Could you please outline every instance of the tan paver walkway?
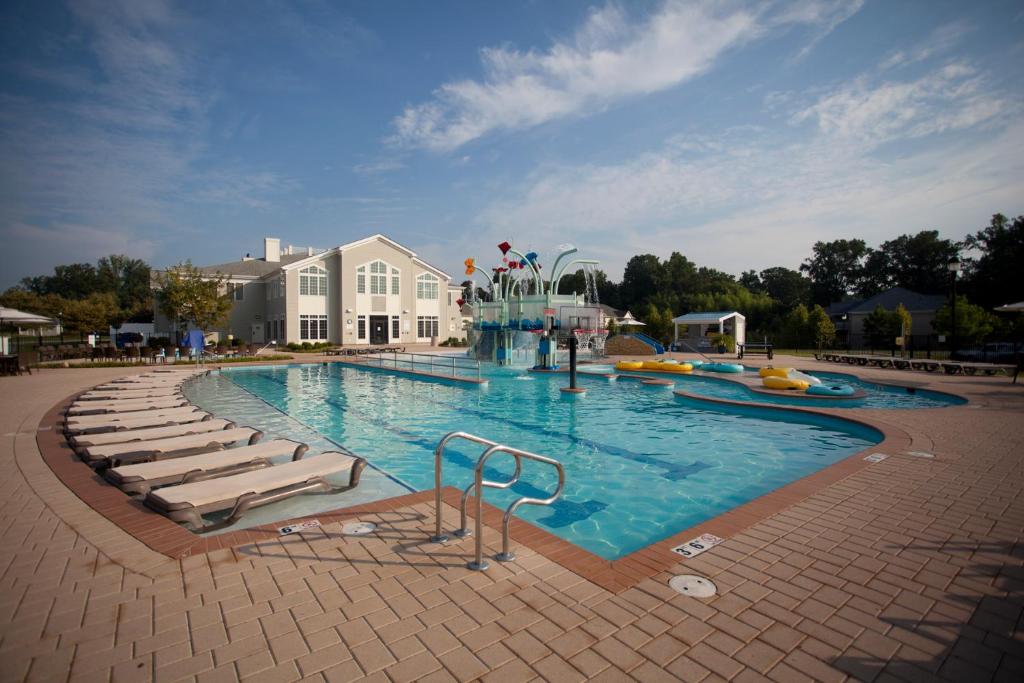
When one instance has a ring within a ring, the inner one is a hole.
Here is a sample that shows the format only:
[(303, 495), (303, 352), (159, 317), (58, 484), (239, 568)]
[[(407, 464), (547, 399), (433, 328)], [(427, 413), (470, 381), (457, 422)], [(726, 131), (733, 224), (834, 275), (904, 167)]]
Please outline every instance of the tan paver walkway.
[[(1024, 676), (1024, 550), (1020, 543), (1024, 525), (1024, 389), (1003, 378), (944, 377), (857, 368), (857, 374), (956, 390), (973, 398), (969, 406), (919, 411), (869, 411), (872, 418), (896, 423), (913, 437), (913, 450), (931, 452), (934, 460), (896, 453), (747, 529), (715, 549), (614, 596), (531, 551), (520, 548), (520, 560), (482, 575), (464, 569), (469, 543), (444, 548), (424, 543), (432, 506), (418, 505), (371, 517), (381, 528), (370, 538), (343, 537), (335, 524), (315, 533), (173, 561), (146, 548), (83, 504), (59, 483), (40, 458), (34, 437), (43, 413), (69, 393), (119, 375), (125, 370), (44, 371), (34, 377), (0, 378), (0, 680), (230, 681), (467, 680), (777, 680), (1021, 680)], [(686, 571), (713, 577), (721, 595), (706, 602), (676, 595), (665, 586), (669, 575)], [(800, 359), (799, 367), (838, 370)]]

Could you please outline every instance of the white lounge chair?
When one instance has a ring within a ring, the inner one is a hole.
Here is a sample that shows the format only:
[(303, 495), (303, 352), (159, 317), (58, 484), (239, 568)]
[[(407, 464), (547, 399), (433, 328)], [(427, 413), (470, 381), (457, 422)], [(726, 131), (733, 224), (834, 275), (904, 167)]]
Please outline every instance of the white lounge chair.
[(200, 481), (212, 478), (235, 474), (272, 466), (271, 458), (291, 455), (292, 460), (299, 460), (308, 449), (307, 444), (281, 439), (276, 439), (255, 444), (202, 454), (116, 467), (107, 470), (104, 476), (110, 482), (130, 494), (144, 494), (154, 488)]
[[(332, 451), (315, 456), (240, 474), (162, 488), (148, 493), (144, 501), (146, 506), (189, 528), (201, 531), (208, 531), (232, 525), (250, 509), (305, 493), (333, 493), (348, 490), (358, 485), (360, 475), (366, 464), (365, 459)], [(231, 511), (223, 520), (207, 524), (202, 517), (205, 513)], [(348, 484), (337, 486), (327, 481), (327, 477), (348, 472)]]
[(80, 457), (92, 466), (99, 469), (206, 452), (223, 448), (229, 444), (245, 440), (251, 445), (257, 442), (263, 436), (263, 432), (249, 427), (238, 427), (212, 432), (145, 441), (87, 447), (80, 450)]
[(128, 413), (120, 413), (85, 415), (71, 416), (66, 418), (67, 424), (104, 424), (159, 417), (184, 417), (201, 410), (193, 405), (188, 406), (157, 409), (138, 414)]
[(78, 396), (76, 400), (98, 400), (102, 401), (121, 400), (141, 398), (153, 398), (180, 395), (180, 388), (175, 386), (168, 386), (166, 387), (156, 387), (119, 391), (115, 393), (104, 391), (91, 390)]
[(71, 404), (66, 415), (71, 416), (104, 413), (124, 413), (158, 409), (179, 407), (189, 405), (188, 401), (182, 396), (174, 396), (150, 399), (128, 399), (121, 401), (87, 401)]
[(72, 445), (77, 450), (93, 446), (144, 441), (148, 441), (209, 432), (233, 428), (236, 423), (222, 419), (212, 419), (203, 421), (184, 424), (115, 431), (97, 434), (87, 434), (68, 438)]
[[(165, 411), (144, 411), (140, 413), (126, 413), (83, 416), (83, 418), (122, 418), (117, 420), (95, 421), (82, 421), (78, 418), (71, 418), (65, 426), (64, 433), (69, 436), (81, 434), (96, 434), (127, 430), (136, 430), (154, 427), (188, 424), (213, 419), (210, 414), (194, 408), (190, 407), (179, 409), (169, 409)], [(174, 411), (182, 411), (177, 414), (168, 414)], [(132, 417), (137, 415), (141, 417)]]

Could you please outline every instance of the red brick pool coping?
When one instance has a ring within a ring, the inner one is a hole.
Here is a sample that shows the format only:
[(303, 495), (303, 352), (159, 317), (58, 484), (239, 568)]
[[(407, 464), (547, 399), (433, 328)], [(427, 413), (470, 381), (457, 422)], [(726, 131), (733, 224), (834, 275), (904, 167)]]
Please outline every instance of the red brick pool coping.
[[(677, 564), (682, 559), (670, 549), (705, 532), (727, 538), (801, 501), (824, 488), (871, 465), (864, 458), (868, 451), (879, 451), (892, 455), (910, 448), (911, 438), (906, 432), (887, 424), (877, 424), (862, 418), (836, 415), (833, 411), (725, 401), (718, 398), (715, 402), (776, 411), (823, 415), (865, 425), (881, 432), (885, 438), (881, 443), (703, 522), (685, 529), (616, 560), (606, 560), (520, 518), (513, 518), (510, 532), (514, 543), (525, 546), (567, 569), (612, 592), (619, 593)], [(210, 536), (199, 536), (147, 508), (105, 481), (75, 455), (63, 436), (63, 414), (77, 394), (53, 406), (41, 421), (36, 441), (43, 459), (65, 486), (90, 507), (156, 552), (172, 558), (180, 558), (278, 538), (277, 525), (291, 520)], [(362, 515), (381, 513), (432, 501), (433, 489), (315, 514), (315, 518), (324, 523), (354, 519)], [(494, 529), (501, 529), (503, 510), (484, 503), (484, 523)], [(461, 492), (453, 487), (444, 487), (443, 499), (449, 505), (458, 509)]]

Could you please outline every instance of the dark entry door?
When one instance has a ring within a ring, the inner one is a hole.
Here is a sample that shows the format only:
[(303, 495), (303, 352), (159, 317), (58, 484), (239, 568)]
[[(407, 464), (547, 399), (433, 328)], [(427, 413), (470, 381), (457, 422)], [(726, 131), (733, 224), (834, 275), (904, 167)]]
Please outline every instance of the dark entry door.
[(371, 344), (388, 344), (388, 339), (387, 328), (388, 320), (388, 316), (370, 316), (370, 333), (369, 340)]

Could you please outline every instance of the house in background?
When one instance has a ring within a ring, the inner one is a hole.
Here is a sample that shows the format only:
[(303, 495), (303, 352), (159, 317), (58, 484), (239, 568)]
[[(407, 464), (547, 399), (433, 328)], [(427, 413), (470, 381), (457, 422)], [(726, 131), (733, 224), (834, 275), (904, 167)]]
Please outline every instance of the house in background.
[[(239, 261), (199, 267), (201, 272), (210, 276), (223, 275), (233, 305), (225, 326), (213, 331), (221, 340), (230, 335), (253, 344), (319, 342), (349, 345), (433, 343), (456, 335), (462, 319), (455, 302), (461, 289), (450, 287), (450, 275), (418, 258), (413, 251), (379, 234), (326, 250), (288, 247), (282, 252), (278, 238), (264, 238), (264, 258), (245, 257)], [(158, 334), (174, 335), (173, 325), (157, 309), (154, 323)]]
[(923, 346), (927, 338), (935, 334), (932, 324), (939, 309), (948, 302), (947, 296), (921, 294), (904, 288), (896, 287), (864, 300), (849, 300), (830, 304), (825, 310), (836, 326), (837, 344), (855, 348), (865, 347), (869, 342), (864, 330), (864, 320), (879, 306), (888, 311), (894, 311), (902, 303), (911, 315), (912, 320), (910, 336)]
[(632, 315), (630, 311), (616, 309), (606, 304), (599, 304), (602, 318), (599, 328), (607, 330), (613, 321), (618, 327), (629, 327), (633, 326), (640, 327), (645, 325)]

